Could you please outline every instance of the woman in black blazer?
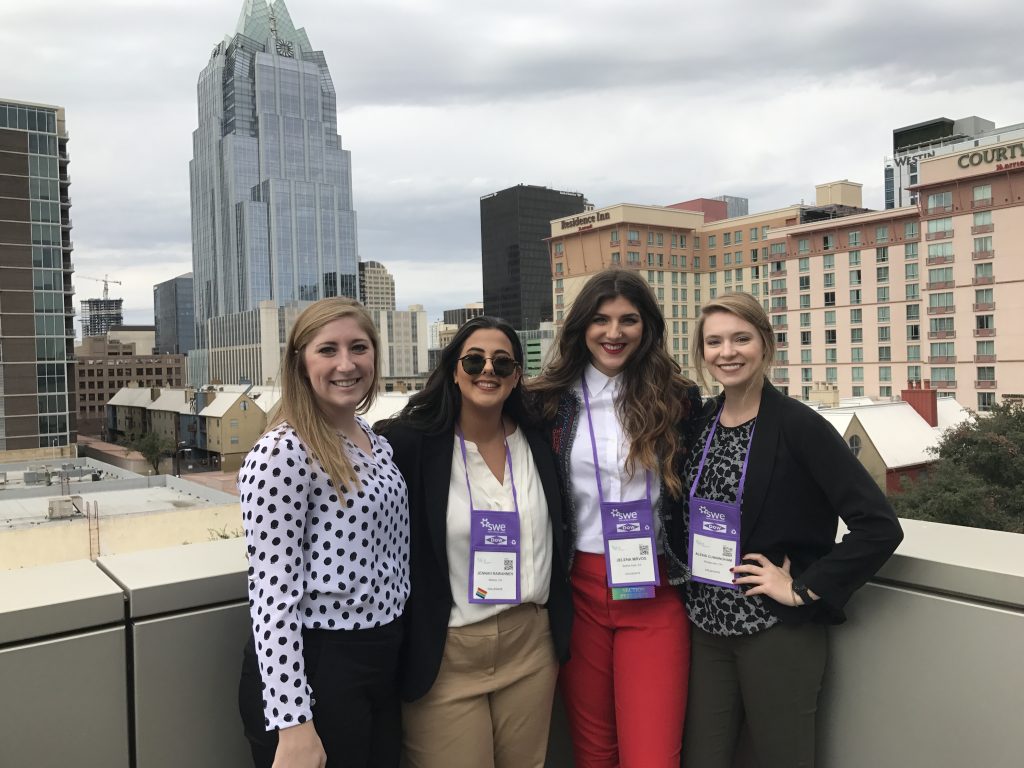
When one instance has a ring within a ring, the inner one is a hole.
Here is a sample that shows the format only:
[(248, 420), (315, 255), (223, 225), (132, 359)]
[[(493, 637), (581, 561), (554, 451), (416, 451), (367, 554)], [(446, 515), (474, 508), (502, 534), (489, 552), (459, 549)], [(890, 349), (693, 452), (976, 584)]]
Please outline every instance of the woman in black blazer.
[[(688, 526), (689, 562), (693, 573), (686, 591), (688, 614), (693, 625), (689, 706), (684, 741), (684, 764), (706, 768), (731, 768), (738, 734), (745, 719), (761, 768), (814, 766), (815, 713), (827, 655), (826, 625), (844, 622), (843, 606), (891, 555), (903, 537), (900, 525), (886, 498), (831, 425), (812, 409), (781, 394), (764, 378), (775, 354), (774, 334), (762, 305), (749, 294), (732, 293), (703, 305), (694, 340), (694, 355), (701, 378), (709, 371), (724, 392), (705, 407), (697, 440), (689, 454), (684, 478), (691, 492)], [(840, 517), (849, 530), (838, 545), (835, 540)]]
[(495, 765), (515, 768), (544, 765), (553, 694), (559, 663), (567, 657), (572, 615), (559, 488), (551, 446), (534, 426), (522, 399), (522, 347), (517, 334), (504, 320), (485, 316), (471, 319), (459, 329), (422, 391), (412, 396), (401, 414), (377, 427), (393, 446), (394, 460), (408, 481), (411, 525), (411, 595), (406, 607), (406, 635), (402, 656), (403, 731), (405, 752), (411, 767)]

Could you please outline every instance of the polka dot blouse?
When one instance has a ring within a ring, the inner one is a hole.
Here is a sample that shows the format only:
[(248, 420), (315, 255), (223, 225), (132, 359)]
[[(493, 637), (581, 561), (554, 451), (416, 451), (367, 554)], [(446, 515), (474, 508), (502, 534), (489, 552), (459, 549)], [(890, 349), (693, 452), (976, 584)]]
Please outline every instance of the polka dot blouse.
[(392, 461), (392, 447), (360, 420), (372, 443), (372, 457), (344, 437), (338, 437), (364, 487), (353, 492), (342, 487), (344, 501), (340, 501), (329, 478), (311, 458), (293, 428), (284, 423), (263, 436), (249, 453), (238, 477), (248, 558), (249, 604), (264, 689), (265, 724), (268, 730), (299, 724), (311, 719), (312, 693), (304, 668), (302, 628), (356, 630), (386, 625), (401, 615), (409, 592), (409, 521), (407, 485)]

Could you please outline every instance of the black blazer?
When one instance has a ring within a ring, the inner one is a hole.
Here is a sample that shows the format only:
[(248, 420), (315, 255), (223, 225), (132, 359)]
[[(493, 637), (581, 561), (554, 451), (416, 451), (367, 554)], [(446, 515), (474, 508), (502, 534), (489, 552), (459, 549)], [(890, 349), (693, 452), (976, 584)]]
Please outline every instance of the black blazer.
[[(789, 607), (767, 598), (766, 604), (782, 621), (840, 623), (846, 619), (843, 608), (851, 595), (883, 565), (903, 539), (901, 526), (886, 497), (834, 428), (818, 412), (781, 393), (765, 380), (756, 423), (741, 506), (741, 553), (760, 553), (779, 566), (787, 554), (791, 561), (791, 573), (822, 599), (807, 607)], [(695, 434), (699, 437), (706, 421), (713, 418), (723, 402), (721, 397), (707, 402)], [(835, 544), (839, 518), (843, 519), (850, 532)], [(692, 447), (693, 460), (699, 460), (704, 445)]]
[[(409, 487), (411, 543), (410, 596), (405, 609), (405, 639), (403, 643), (401, 693), (405, 701), (414, 701), (429, 691), (437, 676), (444, 649), (453, 599), (450, 586), (446, 544), (446, 518), (455, 432), (431, 435), (404, 425), (391, 423), (380, 430), (393, 446), (395, 463), (403, 473)], [(519, 425), (531, 449), (548, 505), (553, 537), (551, 580), (547, 605), (556, 657), (563, 662), (567, 659), (572, 619), (572, 599), (567, 573), (567, 555), (564, 538), (561, 499), (552, 451), (541, 432)]]

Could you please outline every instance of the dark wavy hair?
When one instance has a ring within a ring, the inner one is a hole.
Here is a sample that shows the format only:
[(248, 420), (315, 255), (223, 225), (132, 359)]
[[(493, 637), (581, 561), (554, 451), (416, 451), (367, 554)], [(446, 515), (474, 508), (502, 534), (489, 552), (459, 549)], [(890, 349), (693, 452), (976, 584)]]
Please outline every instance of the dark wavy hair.
[[(384, 430), (389, 424), (403, 424), (429, 434), (438, 434), (453, 430), (461, 409), (461, 392), (454, 379), (455, 369), (464, 346), (469, 337), (478, 330), (497, 330), (503, 333), (509, 340), (514, 358), (522, 368), (525, 364), (522, 344), (518, 335), (509, 323), (501, 318), (483, 315), (472, 318), (460, 327), (451, 341), (442, 351), (438, 365), (430, 375), (423, 389), (410, 397), (406, 405), (398, 414), (378, 425)], [(518, 424), (531, 425), (535, 420), (523, 399), (523, 379), (521, 374), (519, 381), (503, 404), (503, 413)]]
[(665, 320), (652, 290), (637, 272), (619, 269), (610, 269), (596, 274), (585, 284), (568, 311), (558, 338), (557, 355), (540, 377), (530, 381), (529, 390), (536, 399), (541, 417), (549, 423), (555, 419), (560, 398), (580, 380), (591, 357), (586, 341), (586, 332), (602, 303), (620, 296), (636, 306), (642, 320), (642, 335), (638, 346), (623, 368), (623, 384), (617, 407), (621, 424), (631, 443), (625, 467), (632, 473), (639, 466), (659, 472), (664, 483), (673, 495), (680, 496), (683, 489), (677, 473), (677, 463), (686, 450), (678, 429), (681, 422), (688, 414), (687, 389), (694, 384), (681, 375), (680, 365), (668, 354), (665, 342)]

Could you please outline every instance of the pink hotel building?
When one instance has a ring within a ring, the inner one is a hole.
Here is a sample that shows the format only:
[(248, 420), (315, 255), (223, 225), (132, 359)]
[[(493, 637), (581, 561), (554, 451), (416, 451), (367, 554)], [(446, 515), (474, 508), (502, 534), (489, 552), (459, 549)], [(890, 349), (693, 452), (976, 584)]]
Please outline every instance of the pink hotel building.
[(620, 204), (552, 221), (550, 247), (556, 324), (589, 276), (612, 265), (638, 270), (654, 288), (667, 320), (669, 349), (691, 378), (690, 337), (702, 303), (726, 292), (745, 290), (761, 299), (769, 313), (779, 344), (770, 379), (783, 391), (806, 398), (821, 383), (836, 385), (840, 396), (897, 396), (909, 381), (929, 381), (938, 393), (982, 412), (1004, 398), (1024, 398), (1024, 142), (1018, 141), (973, 148), (921, 161), (916, 205), (874, 212), (862, 209), (860, 185), (846, 181), (818, 186), (816, 203), (726, 219), (722, 202), (702, 199), (667, 207)]

